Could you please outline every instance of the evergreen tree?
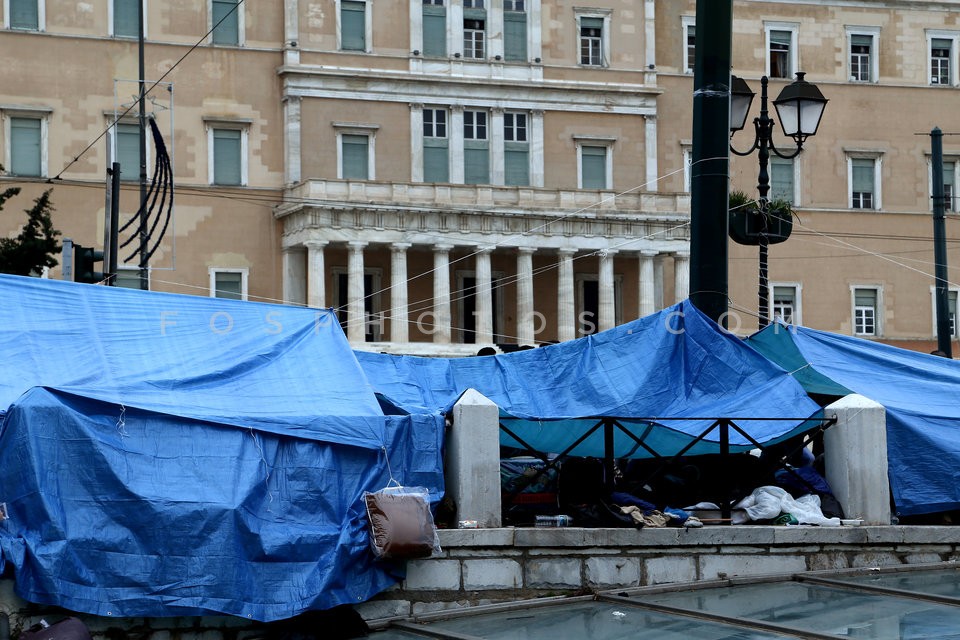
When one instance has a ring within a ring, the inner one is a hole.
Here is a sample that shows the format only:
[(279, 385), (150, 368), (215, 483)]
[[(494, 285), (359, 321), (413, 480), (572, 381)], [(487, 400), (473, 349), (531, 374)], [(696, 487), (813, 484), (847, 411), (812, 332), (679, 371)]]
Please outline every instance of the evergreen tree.
[[(51, 190), (47, 190), (39, 197), (35, 199), (33, 207), (24, 211), (29, 217), (16, 238), (0, 238), (0, 273), (29, 276), (42, 273), (44, 267), (52, 268), (59, 263), (53, 256), (61, 252), (62, 248), (56, 239), (61, 233), (53, 227), (51, 214), (54, 210), (50, 201)], [(13, 187), (0, 192), (0, 211), (10, 198), (20, 193), (20, 188)]]

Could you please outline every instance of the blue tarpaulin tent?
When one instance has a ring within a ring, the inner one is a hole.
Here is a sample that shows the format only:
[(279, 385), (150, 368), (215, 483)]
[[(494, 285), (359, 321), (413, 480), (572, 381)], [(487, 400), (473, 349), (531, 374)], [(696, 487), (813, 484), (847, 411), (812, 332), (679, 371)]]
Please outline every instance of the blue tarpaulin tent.
[(385, 487), (392, 478), (408, 486), (425, 486), (437, 500), (442, 492), (442, 415), (385, 415), (331, 311), (128, 290), (0, 275), (0, 352), (6, 365), (0, 370), (0, 407), (5, 408), (0, 435), (0, 503), (6, 503), (7, 518), (0, 523), (0, 561), (13, 566), (17, 592), (27, 600), (94, 614), (120, 616), (174, 616), (224, 613), (264, 621), (287, 618), (305, 611), (366, 600), (397, 581), (396, 567), (374, 561), (368, 546), (362, 494)]
[[(598, 417), (615, 418), (635, 439), (618, 430), (613, 453), (618, 457), (650, 457), (650, 450), (636, 444), (638, 438), (661, 456), (674, 455), (699, 438), (715, 418), (745, 419), (739, 425), (760, 444), (782, 440), (814, 426), (804, 419), (817, 415), (820, 408), (787, 373), (755, 352), (685, 301), (661, 312), (588, 337), (541, 348), (494, 356), (442, 359), (357, 352), (358, 359), (374, 389), (395, 404), (411, 412), (445, 410), (468, 388), (476, 389), (498, 405), (511, 431), (539, 451), (558, 453), (571, 446)], [(571, 450), (571, 455), (604, 456), (604, 433), (598, 431)], [(720, 451), (719, 429), (714, 429), (688, 451), (690, 455)], [(731, 433), (731, 451), (751, 449), (754, 445), (739, 433)], [(518, 442), (504, 432), (500, 443), (517, 447)]]
[(886, 409), (889, 476), (897, 514), (914, 515), (960, 509), (960, 401), (960, 362), (857, 338), (805, 328), (774, 324), (751, 336), (747, 342), (768, 358), (790, 370), (813, 393), (840, 395), (855, 392), (883, 405)]

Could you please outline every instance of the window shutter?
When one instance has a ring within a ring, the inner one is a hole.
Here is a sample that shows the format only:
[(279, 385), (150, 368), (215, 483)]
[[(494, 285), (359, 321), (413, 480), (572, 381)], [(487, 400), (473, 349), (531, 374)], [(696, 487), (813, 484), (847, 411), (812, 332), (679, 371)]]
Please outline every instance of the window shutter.
[(243, 9), (237, 6), (237, 0), (212, 0), (212, 19), (214, 27), (213, 36), (213, 41), (216, 44), (233, 45), (239, 45), (239, 16), (238, 12)]
[(423, 10), (423, 36), (422, 51), (424, 56), (433, 57), (443, 57), (447, 56), (446, 43), (446, 9), (441, 6), (432, 6), (424, 5)]
[(586, 146), (582, 146), (581, 151), (582, 187), (586, 189), (603, 189), (607, 188), (606, 177), (606, 155), (607, 151), (606, 147)]
[(780, 45), (788, 47), (791, 43), (792, 38), (791, 36), (791, 32), (787, 31), (780, 31), (774, 30), (770, 32), (770, 41), (772, 45)]
[(771, 185), (771, 199), (774, 200), (780, 199), (788, 201), (792, 204), (794, 199), (794, 169), (792, 160), (771, 159), (770, 175)]
[(855, 289), (855, 306), (860, 307), (864, 307), (875, 308), (876, 304), (877, 293), (876, 290), (870, 289)]
[(241, 131), (233, 129), (215, 129), (213, 133), (214, 143), (214, 184), (221, 185), (240, 185), (242, 181), (241, 150)]
[(527, 61), (527, 35), (526, 14), (517, 12), (504, 12), (504, 56), (506, 60), (513, 61)]
[(361, 179), (365, 180), (369, 178), (368, 155), (368, 138), (364, 135), (342, 135), (342, 170), (344, 179)]
[(951, 46), (951, 40), (947, 39), (933, 38), (931, 41), (931, 49), (936, 50), (943, 50), (947, 53), (949, 53)]
[(366, 47), (365, 38), (366, 31), (365, 18), (365, 3), (347, 0), (341, 2), (341, 45), (343, 50), (352, 50), (365, 51)]
[(449, 172), (448, 149), (446, 144), (441, 144), (431, 145), (425, 140), (424, 149), (424, 182), (431, 182), (444, 183), (449, 182)]
[(139, 12), (138, 3), (142, 0), (113, 0), (113, 32), (114, 36), (125, 37), (139, 37)]
[(14, 29), (22, 29), (35, 30), (39, 29), (38, 0), (9, 0), (10, 20), (10, 26)]
[(139, 125), (119, 123), (115, 126), (116, 146), (116, 156), (113, 160), (121, 164), (121, 180), (139, 180)]
[(215, 272), (215, 297), (219, 298), (240, 300), (242, 297), (242, 273), (236, 272)]
[(602, 31), (604, 19), (600, 18), (586, 17), (581, 17), (580, 22), (581, 32), (586, 29), (598, 29)]
[(856, 158), (852, 160), (852, 191), (859, 193), (872, 193), (874, 181), (874, 161), (870, 159), (864, 159)]
[(41, 176), (41, 120), (34, 118), (22, 118), (14, 117), (10, 119), (11, 145), (11, 165), (10, 170), (13, 175), (24, 176)]
[(855, 47), (858, 46), (864, 46), (869, 48), (872, 44), (873, 37), (869, 35), (853, 34), (851, 37), (851, 45)]
[(465, 148), (464, 153), (465, 167), (464, 184), (489, 184), (489, 156), (488, 149), (485, 147)]
[(509, 186), (529, 186), (529, 151), (525, 148), (519, 148), (513, 149), (507, 148), (505, 151), (504, 163), (505, 167), (505, 184)]

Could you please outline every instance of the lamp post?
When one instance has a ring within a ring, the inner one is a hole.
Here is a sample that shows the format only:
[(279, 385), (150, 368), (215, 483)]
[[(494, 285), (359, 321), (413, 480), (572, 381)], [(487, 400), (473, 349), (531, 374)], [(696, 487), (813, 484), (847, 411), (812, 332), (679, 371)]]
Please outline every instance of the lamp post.
[[(804, 80), (804, 72), (797, 72), (795, 81), (783, 88), (777, 99), (773, 101), (784, 135), (793, 139), (797, 148), (786, 153), (777, 149), (772, 138), (774, 121), (768, 114), (768, 77), (761, 77), (761, 107), (759, 117), (754, 119), (755, 137), (753, 144), (748, 150), (741, 152), (730, 145), (730, 150), (737, 155), (746, 156), (758, 150), (759, 171), (758, 178), (758, 213), (760, 217), (759, 244), (759, 327), (763, 328), (769, 323), (767, 263), (769, 238), (769, 201), (768, 197), (770, 182), (768, 167), (771, 152), (783, 159), (791, 159), (799, 154), (806, 139), (816, 134), (827, 100), (816, 86)], [(731, 76), (730, 103), (730, 121), (731, 139), (736, 132), (744, 128), (754, 94), (742, 78)]]

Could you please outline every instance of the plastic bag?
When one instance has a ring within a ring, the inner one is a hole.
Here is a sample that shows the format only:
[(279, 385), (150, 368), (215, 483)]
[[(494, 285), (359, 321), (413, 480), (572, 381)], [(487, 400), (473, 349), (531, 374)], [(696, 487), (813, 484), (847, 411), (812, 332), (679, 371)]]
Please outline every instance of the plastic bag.
[(370, 528), (370, 542), (372, 551), (377, 558), (388, 559), (408, 559), (429, 557), (440, 552), (439, 540), (430, 507), (428, 490), (423, 487), (406, 487), (398, 486), (385, 488), (375, 492), (365, 492), (364, 497)]

